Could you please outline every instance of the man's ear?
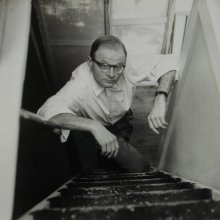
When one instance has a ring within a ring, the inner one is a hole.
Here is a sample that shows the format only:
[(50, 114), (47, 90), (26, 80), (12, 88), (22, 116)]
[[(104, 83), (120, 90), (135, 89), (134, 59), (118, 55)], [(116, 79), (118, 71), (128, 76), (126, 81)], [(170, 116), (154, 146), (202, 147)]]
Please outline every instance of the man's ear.
[(87, 58), (87, 63), (90, 68), (92, 68), (92, 59), (89, 55)]

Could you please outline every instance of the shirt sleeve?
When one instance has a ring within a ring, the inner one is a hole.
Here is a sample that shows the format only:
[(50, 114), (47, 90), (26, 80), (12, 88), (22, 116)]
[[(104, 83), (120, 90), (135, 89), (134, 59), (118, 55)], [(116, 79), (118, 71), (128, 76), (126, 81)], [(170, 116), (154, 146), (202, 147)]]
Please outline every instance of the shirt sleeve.
[[(154, 80), (158, 81), (158, 79), (166, 73), (170, 71), (174, 71), (178, 72), (178, 61), (177, 56), (170, 54), (166, 54), (162, 55), (158, 55), (158, 61), (156, 65), (154, 67), (152, 71), (152, 75), (154, 75)], [(177, 75), (179, 74), (176, 74), (176, 78), (177, 80)]]
[(82, 79), (80, 76), (86, 68), (87, 67), (83, 64), (74, 70), (70, 79), (56, 94), (48, 99), (42, 106), (38, 111), (37, 113), (41, 116), (46, 120), (48, 120), (53, 117), (59, 114), (64, 113), (70, 113), (75, 115), (79, 112), (80, 106), (80, 104), (83, 100), (81, 96), (83, 89)]
[(125, 74), (129, 81), (136, 85), (144, 81), (157, 82), (160, 77), (166, 73), (172, 70), (177, 70), (177, 57), (171, 54), (162, 55), (152, 54), (151, 56), (145, 57), (137, 55), (128, 58), (128, 61), (125, 70)]
[[(71, 79), (53, 96), (48, 99), (41, 107), (37, 112), (37, 114), (44, 118), (46, 120), (48, 120), (57, 115), (64, 113), (69, 113), (77, 116), (80, 108), (80, 103), (83, 101), (81, 97), (81, 90), (82, 84), (78, 81), (80, 81), (80, 77), (78, 77), (77, 78), (78, 72), (76, 73), (77, 75), (73, 72)], [(55, 129), (55, 132), (60, 134), (61, 142), (65, 142), (68, 138), (69, 134), (70, 131), (66, 129)], [(73, 75), (76, 76), (74, 78)]]
[[(70, 80), (57, 94), (49, 98), (38, 111), (37, 114), (38, 114), (44, 118), (46, 120), (48, 120), (55, 116), (60, 114), (63, 113), (68, 113), (76, 115), (76, 113), (75, 112), (71, 110), (71, 98), (69, 98), (69, 94), (70, 94), (72, 90), (71, 87), (72, 82)], [(58, 134), (60, 134), (60, 138), (61, 142), (66, 142), (68, 138), (70, 131), (66, 129), (54, 129), (54, 132)]]
[(73, 84), (70, 80), (58, 93), (48, 99), (41, 107), (38, 111), (37, 114), (38, 114), (44, 118), (46, 120), (48, 120), (53, 117), (59, 114), (64, 113), (68, 113), (75, 114), (74, 111), (71, 110), (72, 104), (72, 99), (70, 96), (72, 90), (71, 87), (72, 87), (71, 84)]

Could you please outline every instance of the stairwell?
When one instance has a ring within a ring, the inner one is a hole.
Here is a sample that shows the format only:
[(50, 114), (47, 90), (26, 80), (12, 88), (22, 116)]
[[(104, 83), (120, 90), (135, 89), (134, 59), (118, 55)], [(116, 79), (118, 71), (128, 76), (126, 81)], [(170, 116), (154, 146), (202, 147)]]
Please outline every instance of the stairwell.
[(125, 219), (129, 220), (154, 219), (203, 219), (220, 219), (220, 201), (215, 201), (212, 196), (212, 190), (205, 188), (197, 188), (193, 183), (187, 182), (168, 174), (153, 168), (148, 172), (144, 173), (127, 173), (104, 171), (99, 171), (89, 174), (80, 174), (73, 178), (58, 190), (59, 194), (48, 199), (48, 205), (42, 209), (34, 210), (31, 214), (35, 220), (98, 220), (117, 220)]

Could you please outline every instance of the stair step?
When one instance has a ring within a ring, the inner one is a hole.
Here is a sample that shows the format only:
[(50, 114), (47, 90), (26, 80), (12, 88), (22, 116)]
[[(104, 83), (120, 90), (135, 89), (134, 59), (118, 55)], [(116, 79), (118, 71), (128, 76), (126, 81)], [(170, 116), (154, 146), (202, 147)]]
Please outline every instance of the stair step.
[(121, 178), (125, 177), (129, 177), (133, 178), (131, 177), (146, 176), (154, 176), (164, 174), (166, 173), (159, 171), (152, 171), (150, 172), (144, 172), (132, 173), (134, 172), (130, 173), (129, 172), (123, 173), (119, 172), (113, 173), (100, 173), (94, 174), (96, 173), (90, 174), (80, 174), (79, 173), (78, 178), (106, 178), (104, 177), (112, 178), (117, 177), (115, 178), (119, 177), (117, 178), (123, 177)]
[(120, 219), (133, 220), (152, 219), (159, 220), (208, 219), (220, 219), (220, 202), (213, 201), (212, 197), (212, 193), (210, 189), (201, 189), (195, 188), (193, 183), (187, 182), (183, 182), (180, 178), (176, 178), (163, 172), (151, 169), (150, 172), (136, 173), (128, 173), (99, 171), (88, 174), (81, 174), (76, 176), (61, 189), (58, 191), (61, 195), (48, 199), (50, 205), (46, 209), (33, 212), (34, 220), (47, 220), (51, 219), (56, 220), (95, 220), (99, 219), (104, 220), (122, 220)]
[(106, 171), (104, 170), (96, 171), (88, 173), (82, 173), (78, 175), (81, 177), (91, 177), (107, 175), (110, 176), (125, 176), (142, 175), (155, 174), (159, 173), (160, 174), (164, 172), (160, 171), (159, 171), (152, 168), (149, 168), (151, 169), (147, 172), (129, 172), (113, 171)]
[(135, 175), (112, 175), (108, 175), (88, 177), (79, 177), (73, 180), (73, 182), (86, 182), (103, 181), (107, 181), (124, 180), (135, 180), (148, 179), (159, 178), (163, 178), (170, 177), (170, 175), (162, 173), (150, 173), (152, 174)]
[(113, 186), (93, 187), (72, 187), (64, 188), (58, 191), (63, 195), (86, 195), (103, 194), (107, 194), (112, 193), (110, 194), (125, 193), (135, 191), (148, 192), (158, 190), (166, 190), (185, 189), (190, 189), (194, 187), (194, 185), (190, 183), (186, 182), (179, 182), (175, 183), (166, 183), (152, 184), (148, 184), (128, 185)]
[(208, 189), (188, 189), (184, 190), (178, 190), (164, 191), (144, 192), (140, 192), (120, 194), (101, 194), (97, 195), (75, 196), (68, 195), (66, 196), (59, 196), (49, 199), (51, 208), (58, 207), (84, 207), (116, 205), (129, 205), (135, 204), (139, 205), (144, 204), (152, 204), (160, 202), (186, 201), (194, 200), (198, 200), (211, 199), (212, 197), (211, 191)]
[(159, 220), (184, 220), (188, 219), (192, 220), (203, 219), (209, 220), (220, 219), (220, 202), (208, 201), (202, 202), (194, 202), (178, 204), (177, 203), (170, 205), (156, 205), (152, 206), (148, 205), (136, 207), (134, 206), (128, 206), (118, 209), (114, 207), (109, 208), (77, 210), (66, 209), (48, 210), (42, 210), (31, 213), (34, 217), (34, 220), (47, 220), (51, 219), (56, 220), (91, 220), (95, 220), (99, 219), (104, 220), (119, 220), (123, 219), (130, 220), (140, 220), (144, 219)]
[(180, 182), (181, 180), (180, 178), (176, 178), (166, 177), (164, 178), (157, 178), (143, 179), (119, 180), (109, 180), (111, 181), (105, 180), (101, 181), (83, 182), (78, 182), (74, 180), (74, 181), (68, 184), (69, 187), (74, 187), (79, 186), (83, 187), (98, 186), (115, 186), (127, 184), (150, 184), (165, 183), (176, 182)]

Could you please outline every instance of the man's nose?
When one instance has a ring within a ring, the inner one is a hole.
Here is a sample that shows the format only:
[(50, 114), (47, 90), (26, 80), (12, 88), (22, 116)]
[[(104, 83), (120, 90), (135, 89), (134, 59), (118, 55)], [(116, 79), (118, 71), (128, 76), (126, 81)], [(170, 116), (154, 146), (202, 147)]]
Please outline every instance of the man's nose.
[(111, 77), (115, 76), (114, 75), (114, 70), (112, 66), (111, 66), (108, 72), (108, 75)]

